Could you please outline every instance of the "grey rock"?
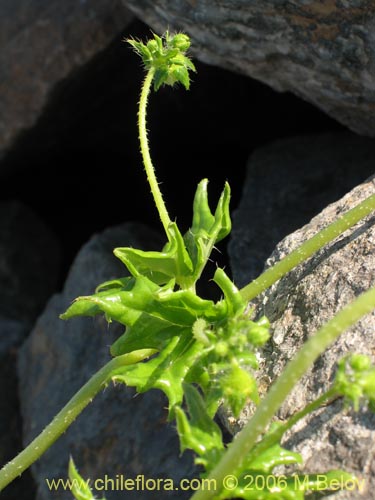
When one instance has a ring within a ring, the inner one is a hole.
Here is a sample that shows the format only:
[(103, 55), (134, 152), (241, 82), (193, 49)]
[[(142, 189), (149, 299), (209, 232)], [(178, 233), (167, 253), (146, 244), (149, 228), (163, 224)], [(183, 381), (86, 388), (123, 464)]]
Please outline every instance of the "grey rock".
[[(373, 213), (288, 274), (263, 294), (256, 302), (257, 312), (268, 316), (272, 324), (272, 336), (270, 344), (263, 354), (264, 358), (259, 375), (265, 387), (280, 374), (287, 361), (292, 358), (305, 341), (347, 304), (375, 283), (375, 219)], [(375, 499), (375, 415), (365, 408), (356, 413), (351, 410), (343, 411), (343, 402), (338, 400), (299, 422), (288, 436), (284, 445), (301, 453), (304, 459), (304, 472), (323, 472), (329, 469), (343, 469), (354, 473), (365, 481), (363, 491), (340, 492), (331, 496), (338, 499)], [(284, 420), (330, 387), (334, 375), (337, 361), (348, 352), (368, 354), (374, 361), (375, 343), (375, 310), (341, 335), (329, 349), (318, 359), (313, 368), (296, 386), (278, 413), (277, 417)], [(337, 202), (330, 205), (309, 223), (280, 242), (267, 262), (267, 267), (278, 261), (324, 227), (364, 199), (375, 193), (375, 176), (354, 189)], [(254, 410), (249, 405), (231, 430), (241, 427)]]
[(21, 344), (25, 337), (25, 331), (26, 327), (25, 323), (0, 316), (0, 356), (7, 355), (13, 348), (17, 347)]
[(355, 186), (362, 182), (374, 172), (375, 146), (373, 140), (350, 133), (342, 132), (316, 135), (309, 135), (280, 140), (257, 150), (249, 157), (241, 201), (233, 215), (233, 228), (229, 245), (230, 260), (235, 283), (241, 287), (248, 283), (262, 272), (266, 260), (277, 244), (288, 234), (301, 227), (330, 203), (337, 200)]
[(0, 202), (0, 314), (8, 318), (32, 324), (44, 306), (47, 299), (56, 289), (58, 283), (60, 268), (60, 245), (52, 232), (28, 206), (16, 201)]
[[(24, 420), (24, 443), (28, 442), (41, 431), (44, 427), (83, 384), (110, 359), (109, 346), (123, 331), (116, 324), (107, 325), (104, 318), (79, 318), (62, 322), (58, 317), (76, 296), (93, 293), (96, 286), (106, 280), (127, 275), (125, 268), (112, 254), (113, 248), (120, 246), (131, 246), (148, 249), (159, 249), (162, 245), (160, 238), (142, 225), (128, 224), (109, 229), (94, 237), (80, 251), (71, 269), (62, 293), (52, 297), (44, 312), (39, 318), (31, 335), (23, 347), (19, 359), (19, 369), (22, 413)], [(178, 439), (175, 429), (166, 423), (166, 400), (158, 390), (135, 397), (134, 389), (121, 386), (110, 386), (95, 398), (68, 430), (31, 469), (38, 487), (37, 500), (58, 499), (71, 499), (71, 495), (61, 489), (53, 494), (47, 487), (46, 478), (67, 478), (68, 455), (72, 455), (81, 474), (86, 478), (98, 479), (122, 477), (135, 479), (138, 474), (143, 474), (145, 479), (172, 478), (177, 481), (194, 473), (192, 457), (185, 453), (180, 459)], [(108, 500), (126, 497), (140, 499), (155, 498), (155, 491), (97, 491), (98, 496), (104, 494)], [(158, 491), (158, 498), (174, 498), (168, 492)]]
[(124, 4), (156, 31), (162, 33), (168, 28), (172, 30), (184, 30), (193, 40), (193, 53), (202, 61), (248, 75), (261, 81), (280, 91), (290, 91), (315, 105), (354, 131), (364, 135), (375, 136), (375, 120), (373, 111), (375, 100), (375, 68), (374, 45), (375, 7), (373, 1), (333, 0), (323, 2), (319, 0), (282, 2), (278, 0), (256, 0), (251, 2), (240, 0), (215, 1), (209, 0), (123, 0)]
[[(6, 463), (16, 455), (22, 447), (22, 427), (19, 409), (18, 392), (18, 385), (16, 365), (16, 360), (18, 349), (28, 331), (27, 325), (25, 323), (0, 316), (0, 392), (1, 396), (0, 401), (0, 466)], [(30, 500), (33, 494), (34, 486), (30, 474), (26, 473), (17, 482), (10, 485), (7, 491), (7, 499), (12, 500)]]
[[(48, 296), (57, 288), (60, 260), (60, 247), (54, 235), (31, 209), (17, 201), (0, 202), (0, 391), (1, 395), (0, 406), (0, 460), (1, 466), (12, 458), (22, 447), (22, 425), (19, 407), (16, 362), (19, 347), (30, 331), (32, 323), (44, 306)], [(7, 499), (28, 500), (32, 497), (34, 488), (30, 474), (26, 472), (19, 482), (10, 485), (7, 492)]]
[(19, 131), (32, 125), (35, 121), (46, 101), (47, 96), (53, 85), (92, 57), (95, 53), (104, 48), (115, 35), (121, 31), (132, 19), (131, 14), (124, 8), (119, 0), (104, 2), (100, 0), (69, 0), (63, 1), (38, 0), (31, 2), (27, 0), (3, 0), (0, 6), (0, 91), (2, 98), (0, 102), (0, 152), (8, 147)]

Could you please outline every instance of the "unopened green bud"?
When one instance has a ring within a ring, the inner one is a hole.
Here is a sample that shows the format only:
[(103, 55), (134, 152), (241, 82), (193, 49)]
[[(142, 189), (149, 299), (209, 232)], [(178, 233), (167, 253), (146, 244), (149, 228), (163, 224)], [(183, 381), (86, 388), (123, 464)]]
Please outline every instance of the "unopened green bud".
[(368, 356), (360, 354), (352, 354), (349, 358), (349, 363), (351, 368), (356, 371), (363, 371), (368, 369), (371, 365), (371, 360)]
[(270, 333), (268, 327), (263, 326), (259, 326), (259, 324), (257, 324), (257, 325), (250, 329), (248, 333), (248, 341), (255, 346), (261, 346), (265, 344), (268, 340), (270, 336)]
[(344, 396), (346, 400), (351, 401), (356, 411), (358, 411), (360, 403), (362, 399), (367, 400), (371, 408), (375, 405), (375, 368), (371, 363), (371, 359), (365, 355), (355, 354), (346, 356), (339, 361), (334, 386), (338, 393)]
[(236, 336), (237, 344), (238, 346), (242, 347), (248, 344), (248, 339), (246, 335), (247, 334), (239, 334)]
[(167, 31), (164, 36), (160, 37), (155, 34), (153, 39), (148, 41), (147, 44), (131, 39), (128, 42), (142, 58), (144, 64), (147, 70), (153, 68), (155, 72), (154, 81), (154, 89), (157, 90), (164, 84), (173, 86), (174, 84), (179, 82), (187, 89), (189, 89), (190, 83), (189, 71), (195, 71), (194, 64), (185, 54), (190, 45), (189, 36), (182, 34), (178, 34), (171, 37)]
[(259, 398), (255, 378), (237, 365), (233, 365), (230, 369), (219, 381), (223, 391), (224, 398), (235, 416), (238, 416), (243, 407), (248, 399), (252, 399), (255, 403), (259, 403)]
[(170, 43), (172, 47), (179, 49), (180, 51), (185, 52), (189, 49), (190, 45), (190, 41), (188, 36), (184, 34), (180, 33), (178, 33), (173, 36)]
[(150, 51), (152, 55), (153, 54), (157, 52), (159, 48), (156, 40), (149, 40), (147, 43), (147, 47)]
[(240, 366), (249, 367), (254, 368), (252, 369), (257, 369), (259, 368), (259, 364), (256, 356), (253, 352), (249, 351), (247, 352), (242, 352), (236, 356), (236, 359)]
[(370, 370), (367, 374), (363, 376), (362, 387), (363, 385), (363, 391), (365, 396), (370, 399), (375, 400), (375, 369)]
[(223, 341), (219, 341), (215, 346), (215, 352), (218, 356), (223, 357), (224, 357), (228, 354), (228, 350), (229, 350), (227, 342)]

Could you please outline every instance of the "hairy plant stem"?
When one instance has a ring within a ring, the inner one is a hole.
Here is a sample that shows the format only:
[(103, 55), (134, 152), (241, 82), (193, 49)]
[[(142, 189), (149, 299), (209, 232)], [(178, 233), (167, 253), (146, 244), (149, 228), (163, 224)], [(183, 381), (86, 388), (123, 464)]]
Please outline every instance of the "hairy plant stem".
[(335, 221), (305, 242), (280, 261), (264, 272), (257, 278), (240, 290), (241, 294), (245, 300), (250, 301), (263, 292), (295, 267), (310, 257), (320, 249), (341, 234), (353, 226), (359, 221), (375, 209), (375, 194), (369, 197)]
[(124, 366), (136, 363), (154, 354), (156, 350), (150, 349), (142, 349), (131, 353), (116, 357), (109, 362), (95, 374), (73, 397), (37, 437), (20, 453), (0, 470), (0, 491), (24, 471), (42, 455), (66, 430), (76, 418), (93, 399), (99, 391), (105, 387), (116, 373), (117, 370)]
[(288, 363), (280, 376), (270, 389), (262, 401), (251, 419), (237, 436), (221, 460), (211, 473), (208, 478), (216, 482), (217, 489), (208, 491), (204, 490), (197, 491), (190, 500), (207, 500), (214, 497), (222, 487), (225, 476), (233, 473), (253, 448), (259, 436), (263, 433), (267, 426), (297, 382), (311, 367), (315, 361), (341, 333), (375, 308), (375, 287), (361, 295), (354, 301), (343, 309), (320, 329), (314, 336), (310, 337), (293, 359)]
[(296, 413), (286, 422), (282, 424), (272, 432), (266, 434), (264, 438), (258, 443), (254, 447), (247, 456), (246, 458), (249, 462), (257, 457), (261, 453), (280, 441), (285, 432), (293, 427), (300, 419), (313, 412), (329, 401), (340, 396), (333, 387), (318, 398), (307, 405), (300, 411)]
[(165, 205), (156, 177), (150, 154), (148, 142), (146, 120), (146, 113), (148, 98), (155, 73), (155, 70), (152, 66), (148, 71), (143, 84), (139, 103), (138, 120), (140, 147), (144, 165), (147, 177), (158, 212), (165, 231), (168, 237), (169, 237), (167, 230), (171, 222), (170, 218)]

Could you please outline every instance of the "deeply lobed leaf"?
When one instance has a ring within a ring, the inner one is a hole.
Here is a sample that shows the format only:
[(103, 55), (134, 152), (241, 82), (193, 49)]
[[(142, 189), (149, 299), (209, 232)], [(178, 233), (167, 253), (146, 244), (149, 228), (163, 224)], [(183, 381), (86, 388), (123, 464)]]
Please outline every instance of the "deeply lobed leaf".
[[(70, 490), (72, 494), (76, 500), (100, 500), (95, 498), (89, 485), (89, 481), (85, 481), (79, 473), (76, 467), (72, 458), (70, 458), (68, 470), (69, 478), (71, 486)], [(104, 496), (101, 500), (105, 500)]]

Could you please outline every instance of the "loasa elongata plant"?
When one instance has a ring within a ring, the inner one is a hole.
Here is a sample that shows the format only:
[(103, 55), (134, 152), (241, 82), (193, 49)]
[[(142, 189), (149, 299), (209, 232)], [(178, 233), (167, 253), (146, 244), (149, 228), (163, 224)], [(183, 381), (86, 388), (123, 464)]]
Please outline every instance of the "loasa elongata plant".
[[(215, 244), (227, 236), (231, 228), (229, 211), (230, 189), (226, 183), (214, 212), (209, 208), (206, 178), (199, 183), (194, 199), (192, 225), (184, 235), (170, 218), (158, 185), (148, 146), (146, 119), (147, 102), (152, 86), (156, 92), (162, 85), (182, 84), (188, 90), (190, 83), (189, 71), (195, 71), (195, 67), (186, 54), (190, 44), (189, 38), (181, 33), (170, 35), (167, 31), (163, 37), (155, 36), (145, 44), (135, 40), (127, 40), (142, 59), (147, 72), (141, 92), (138, 119), (140, 146), (147, 178), (168, 241), (161, 251), (143, 251), (131, 248), (117, 248), (113, 252), (126, 266), (131, 275), (101, 284), (93, 295), (77, 298), (60, 318), (64, 319), (101, 314), (124, 325), (125, 331), (110, 348), (113, 359), (97, 372), (67, 404), (41, 434), (0, 471), (0, 491), (41, 456), (66, 429), (99, 391), (111, 382), (122, 382), (142, 392), (155, 388), (163, 390), (168, 398), (169, 420), (175, 419), (182, 452), (188, 447), (196, 452), (196, 463), (202, 466), (202, 476), (215, 481), (215, 489), (195, 491), (192, 500), (239, 498), (250, 500), (303, 500), (307, 492), (326, 489), (316, 474), (307, 475), (296, 490), (295, 475), (280, 477), (276, 487), (265, 480), (273, 476), (275, 466), (302, 463), (301, 455), (285, 449), (280, 445), (283, 434), (300, 419), (333, 398), (342, 397), (357, 410), (364, 402), (375, 408), (375, 368), (368, 357), (357, 354), (349, 355), (339, 361), (336, 377), (330, 389), (282, 424), (268, 424), (296, 383), (326, 348), (347, 328), (375, 307), (375, 288), (366, 292), (345, 308), (308, 340), (260, 402), (254, 372), (258, 368), (257, 353), (269, 338), (269, 321), (263, 317), (255, 321), (247, 303), (322, 247), (351, 227), (375, 209), (375, 194), (323, 230), (240, 291), (221, 268), (216, 269), (213, 280), (222, 291), (223, 298), (215, 303), (197, 296), (196, 283), (200, 277)], [(248, 399), (258, 406), (253, 417), (233, 442), (226, 446), (214, 417), (220, 404), (227, 405), (237, 416)], [(75, 480), (72, 493), (76, 499), (94, 499), (94, 493), (80, 475), (72, 459), (69, 463), (69, 478)], [(255, 491), (246, 489), (246, 481), (255, 475), (265, 477), (264, 487)], [(331, 480), (354, 477), (341, 470), (326, 472), (325, 477)], [(228, 489), (223, 481), (229, 473), (237, 482)]]

